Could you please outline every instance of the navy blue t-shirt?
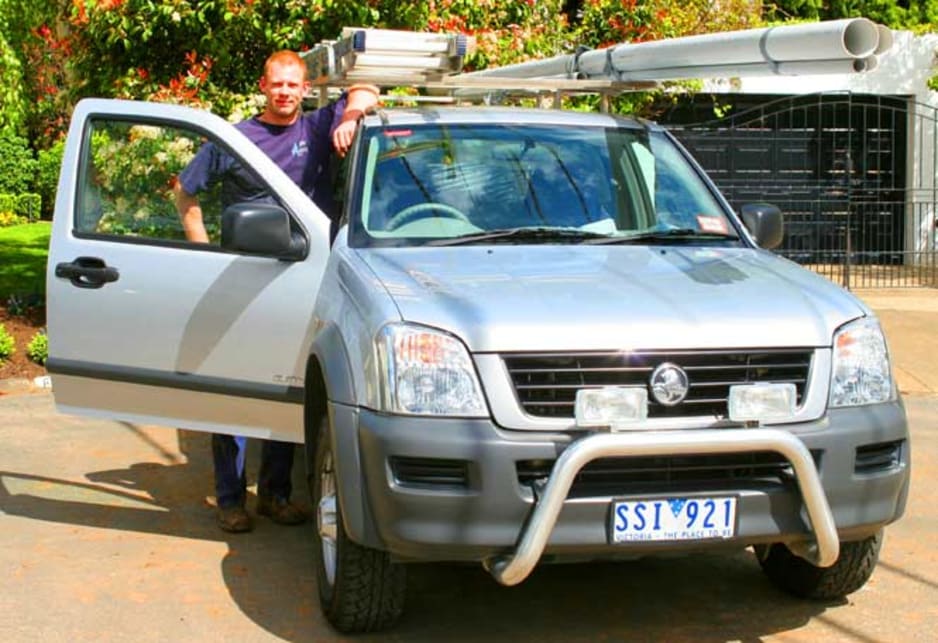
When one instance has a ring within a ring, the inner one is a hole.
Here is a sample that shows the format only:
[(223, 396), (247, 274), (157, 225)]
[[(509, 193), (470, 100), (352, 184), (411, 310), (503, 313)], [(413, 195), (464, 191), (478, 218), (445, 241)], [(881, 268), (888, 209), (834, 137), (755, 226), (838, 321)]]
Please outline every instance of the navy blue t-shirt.
[[(286, 126), (268, 124), (255, 117), (234, 125), (272, 159), (326, 213), (333, 217), (334, 199), (327, 171), (332, 151), (331, 133), (340, 121), (345, 105), (344, 95), (340, 100), (314, 111), (302, 114), (293, 124)], [(189, 195), (195, 195), (218, 182), (222, 182), (222, 207), (240, 202), (273, 199), (268, 193), (238, 161), (213, 143), (209, 142), (204, 144), (179, 176), (180, 185)]]

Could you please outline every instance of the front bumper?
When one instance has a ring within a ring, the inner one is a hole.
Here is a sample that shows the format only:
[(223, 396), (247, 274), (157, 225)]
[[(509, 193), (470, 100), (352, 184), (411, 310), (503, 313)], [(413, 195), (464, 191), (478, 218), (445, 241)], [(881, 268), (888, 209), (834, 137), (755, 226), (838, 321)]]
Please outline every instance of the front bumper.
[[(738, 530), (734, 539), (717, 544), (741, 547), (755, 543), (784, 542), (820, 566), (836, 560), (838, 540), (862, 538), (901, 516), (909, 478), (908, 432), (903, 406), (897, 403), (830, 411), (822, 420), (774, 429), (741, 429), (654, 431), (611, 434), (538, 433), (502, 430), (486, 420), (416, 418), (383, 415), (363, 410), (333, 411), (336, 445), (358, 453), (363, 489), (349, 490), (349, 496), (362, 495), (365, 522), (349, 532), (352, 539), (406, 560), (484, 560), (501, 581), (510, 584), (522, 580), (542, 555), (597, 558), (638, 556), (657, 551), (703, 548), (715, 543), (610, 544), (606, 533), (612, 499), (668, 494), (679, 495), (730, 493), (738, 495)], [(777, 452), (793, 464), (786, 479), (747, 478), (696, 483), (656, 481), (567, 498), (567, 492), (578, 469), (597, 457), (666, 454), (734, 453), (742, 451)], [(553, 472), (546, 482), (526, 484), (519, 475), (519, 462), (553, 462)], [(872, 445), (893, 445), (895, 454), (875, 467), (859, 467), (858, 456)]]

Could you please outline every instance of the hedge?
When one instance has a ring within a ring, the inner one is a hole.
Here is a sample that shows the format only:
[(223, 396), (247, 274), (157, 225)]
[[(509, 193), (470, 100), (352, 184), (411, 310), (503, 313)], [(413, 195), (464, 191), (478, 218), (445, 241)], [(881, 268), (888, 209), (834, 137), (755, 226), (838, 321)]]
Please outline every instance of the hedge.
[(11, 213), (18, 216), (24, 217), (30, 222), (40, 220), (42, 200), (40, 195), (35, 193), (11, 194), (4, 194), (0, 193), (0, 213)]

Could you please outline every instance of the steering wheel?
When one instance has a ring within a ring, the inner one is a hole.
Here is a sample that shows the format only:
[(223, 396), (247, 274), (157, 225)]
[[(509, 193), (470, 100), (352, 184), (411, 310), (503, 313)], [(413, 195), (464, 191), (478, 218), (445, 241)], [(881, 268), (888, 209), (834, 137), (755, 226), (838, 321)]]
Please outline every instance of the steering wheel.
[(394, 230), (412, 221), (420, 218), (426, 213), (431, 212), (435, 212), (448, 218), (455, 219), (471, 225), (471, 223), (467, 217), (463, 212), (452, 206), (443, 203), (433, 202), (425, 202), (416, 204), (406, 207), (393, 215), (386, 223), (385, 228), (387, 231)]

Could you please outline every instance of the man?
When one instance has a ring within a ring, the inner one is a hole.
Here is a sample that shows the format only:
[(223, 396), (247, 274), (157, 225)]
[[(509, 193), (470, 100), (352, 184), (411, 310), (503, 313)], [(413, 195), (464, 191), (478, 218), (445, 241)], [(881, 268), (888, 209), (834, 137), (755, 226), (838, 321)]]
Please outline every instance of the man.
[[(259, 85), (267, 101), (262, 114), (235, 125), (293, 179), (323, 210), (332, 215), (332, 195), (326, 174), (332, 147), (343, 156), (352, 143), (359, 118), (377, 103), (378, 89), (369, 85), (354, 85), (339, 101), (309, 113), (302, 113), (301, 103), (310, 88), (304, 61), (293, 51), (279, 51), (267, 58)], [(204, 145), (180, 175), (175, 187), (176, 205), (188, 241), (209, 242), (197, 194), (218, 181), (222, 182), (223, 204), (264, 199), (269, 197), (231, 156), (211, 143)], [(212, 444), (217, 505), (217, 520), (221, 529), (231, 532), (243, 532), (253, 529), (251, 516), (246, 512), (245, 438), (213, 434)], [(264, 440), (257, 488), (258, 498), (256, 512), (280, 524), (295, 525), (305, 521), (306, 514), (290, 501), (294, 444)]]

